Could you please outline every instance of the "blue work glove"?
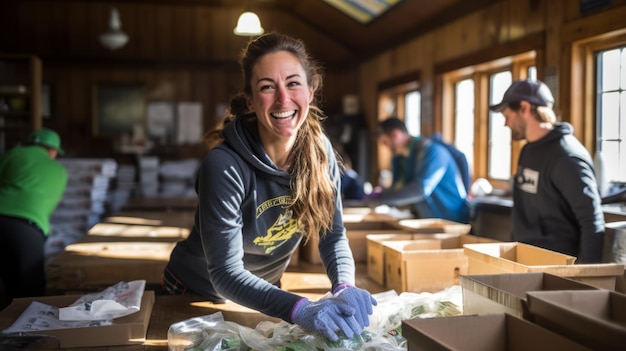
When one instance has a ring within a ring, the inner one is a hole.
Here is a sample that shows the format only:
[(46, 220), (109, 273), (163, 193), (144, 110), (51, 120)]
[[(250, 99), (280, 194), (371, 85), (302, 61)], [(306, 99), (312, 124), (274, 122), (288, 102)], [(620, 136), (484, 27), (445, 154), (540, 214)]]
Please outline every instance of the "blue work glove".
[(355, 310), (345, 303), (332, 298), (324, 298), (314, 302), (304, 298), (295, 305), (291, 313), (291, 321), (307, 330), (318, 332), (324, 335), (332, 341), (337, 341), (339, 338), (336, 331), (342, 331), (345, 336), (350, 339), (356, 334), (360, 334), (362, 329), (354, 317)]
[(348, 284), (341, 284), (334, 289), (334, 294), (335, 298), (346, 303), (350, 306), (354, 308), (355, 312), (354, 316), (356, 320), (362, 328), (369, 326), (369, 317), (373, 312), (373, 306), (377, 305), (377, 301), (373, 298), (369, 292), (363, 289), (358, 288)]

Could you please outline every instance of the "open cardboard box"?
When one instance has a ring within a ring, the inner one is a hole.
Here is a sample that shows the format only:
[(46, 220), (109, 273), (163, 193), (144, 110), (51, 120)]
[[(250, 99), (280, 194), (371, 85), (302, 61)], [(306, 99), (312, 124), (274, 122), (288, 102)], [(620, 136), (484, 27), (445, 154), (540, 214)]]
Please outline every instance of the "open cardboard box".
[(463, 314), (483, 314), (504, 312), (530, 320), (526, 298), (526, 292), (533, 291), (576, 290), (597, 290), (593, 286), (569, 279), (542, 272), (531, 272), (527, 273), (494, 274), (480, 275), (461, 275), (460, 284), (462, 288), (463, 308)]
[[(375, 217), (379, 219), (377, 220), (371, 218), (360, 221), (350, 222), (344, 221), (344, 226), (346, 230), (346, 235), (356, 263), (365, 263), (367, 260), (367, 241), (366, 237), (368, 234), (383, 233), (410, 233), (400, 228), (397, 224), (397, 220), (392, 218), (382, 218)], [(321, 260), (318, 247), (319, 243), (319, 239), (316, 235), (308, 239), (308, 241), (304, 242), (300, 248), (301, 252), (301, 258), (305, 261), (314, 264), (320, 264)]]
[(448, 242), (451, 240), (461, 240), (454, 238), (460, 235), (464, 235), (466, 234), (444, 233), (435, 233), (431, 234), (421, 233), (410, 233), (403, 231), (390, 232), (390, 231), (386, 233), (366, 234), (367, 246), (367, 273), (370, 278), (381, 285), (385, 285), (385, 267), (384, 242), (391, 241), (407, 241), (414, 240), (435, 239), (444, 240), (444, 242)]
[[(112, 320), (114, 324), (106, 326), (88, 327), (39, 331), (29, 332), (33, 334), (51, 336), (58, 339), (60, 348), (105, 346), (144, 344), (155, 298), (154, 291), (144, 291), (139, 311), (130, 315)], [(29, 305), (34, 301), (57, 307), (67, 307), (82, 296), (80, 295), (61, 295), (59, 296), (51, 296), (14, 299), (10, 305), (0, 312), (0, 330), (4, 330), (13, 324)]]
[(468, 272), (468, 261), (463, 250), (463, 245), (469, 243), (492, 242), (496, 240), (470, 235), (430, 235), (431, 239), (423, 239), (407, 241), (383, 241), (384, 261), (385, 269), (384, 277), (386, 289), (392, 289), (399, 293), (406, 292), (437, 292), (455, 285), (459, 285), (459, 276)]
[(528, 292), (527, 296), (529, 312), (533, 317), (535, 323), (560, 334), (579, 343), (598, 350), (624, 350), (626, 346), (626, 295), (606, 290), (564, 290), (560, 291), (542, 291)]
[(470, 244), (464, 245), (465, 254), (469, 260), (469, 275), (487, 274), (537, 272), (544, 272), (576, 280), (603, 289), (615, 290), (617, 277), (624, 274), (624, 265), (615, 263), (605, 264), (574, 264), (576, 257), (563, 254), (531, 245), (517, 242), (507, 242), (503, 243), (492, 243)]
[(453, 350), (476, 351), (545, 351), (564, 350), (573, 351), (592, 350), (586, 347), (555, 333), (522, 319), (506, 313), (471, 315), (404, 320), (402, 324), (402, 335), (407, 339), (408, 351), (446, 351)]

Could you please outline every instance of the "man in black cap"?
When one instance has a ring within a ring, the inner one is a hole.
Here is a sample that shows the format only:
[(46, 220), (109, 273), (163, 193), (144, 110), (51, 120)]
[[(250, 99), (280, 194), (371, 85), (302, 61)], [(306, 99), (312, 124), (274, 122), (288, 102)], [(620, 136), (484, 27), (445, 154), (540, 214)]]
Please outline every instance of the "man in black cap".
[(67, 173), (65, 167), (55, 160), (58, 154), (63, 154), (60, 136), (54, 131), (46, 128), (42, 128), (29, 135), (26, 145), (16, 147), (8, 151), (0, 159), (0, 277), (6, 292), (5, 302), (0, 297), (0, 307), (11, 302), (14, 297), (41, 296), (45, 294), (45, 266), (44, 245), (50, 230), (49, 220), (63, 194), (67, 184)]
[(512, 228), (512, 240), (517, 241), (578, 257), (576, 263), (599, 263), (602, 259), (604, 228), (604, 219), (591, 156), (587, 149), (573, 136), (573, 127), (568, 123), (563, 122), (557, 123), (555, 114), (552, 108), (554, 101), (551, 91), (543, 82), (536, 80), (517, 80), (506, 91), (501, 102), (489, 107), (493, 112), (502, 112), (514, 140), (527, 140), (520, 153), (517, 172), (514, 178)]

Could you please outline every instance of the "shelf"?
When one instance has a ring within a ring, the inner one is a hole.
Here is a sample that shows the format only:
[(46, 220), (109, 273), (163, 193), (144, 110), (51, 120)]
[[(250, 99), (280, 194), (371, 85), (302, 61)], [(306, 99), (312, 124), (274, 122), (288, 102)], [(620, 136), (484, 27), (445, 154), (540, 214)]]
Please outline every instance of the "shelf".
[(0, 54), (0, 130), (1, 134), (0, 143), (0, 154), (17, 145), (23, 143), (30, 132), (42, 127), (41, 96), (42, 65), (40, 59), (33, 55), (9, 54)]

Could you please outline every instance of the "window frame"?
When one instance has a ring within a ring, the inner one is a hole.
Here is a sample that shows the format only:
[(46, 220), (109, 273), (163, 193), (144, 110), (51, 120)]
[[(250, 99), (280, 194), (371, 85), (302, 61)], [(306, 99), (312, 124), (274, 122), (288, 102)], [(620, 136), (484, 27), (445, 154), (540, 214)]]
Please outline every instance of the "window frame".
[[(450, 70), (440, 73), (442, 88), (441, 115), (443, 135), (449, 140), (454, 140), (455, 132), (455, 114), (456, 108), (455, 85), (462, 80), (470, 78), (474, 81), (474, 158), (471, 173), (474, 179), (485, 178), (489, 180), (496, 189), (508, 190), (510, 186), (510, 180), (493, 179), (488, 176), (489, 160), (489, 112), (490, 76), (496, 73), (506, 71), (511, 71), (513, 80), (526, 78), (528, 74), (528, 67), (535, 66), (539, 71), (537, 60), (539, 54), (537, 50), (529, 50), (529, 51)], [(512, 141), (511, 150), (511, 167), (510, 171), (511, 177), (515, 173), (520, 152), (524, 141)]]
[[(598, 135), (597, 120), (597, 107), (596, 98), (597, 94), (596, 63), (596, 56), (598, 52), (626, 46), (626, 29), (616, 31), (586, 38), (572, 43), (571, 83), (570, 94), (570, 122), (574, 127), (575, 134), (590, 152), (593, 156), (597, 148)], [(573, 87), (583, 87), (583, 89), (575, 88)]]

